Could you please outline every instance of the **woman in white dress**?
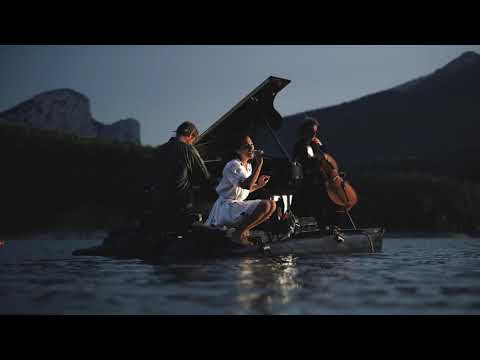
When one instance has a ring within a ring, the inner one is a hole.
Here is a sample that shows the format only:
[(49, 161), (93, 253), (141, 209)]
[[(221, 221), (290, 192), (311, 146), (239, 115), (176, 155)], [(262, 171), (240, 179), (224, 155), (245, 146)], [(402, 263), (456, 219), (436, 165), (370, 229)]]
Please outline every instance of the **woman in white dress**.
[[(246, 200), (250, 193), (262, 188), (268, 183), (270, 176), (260, 175), (263, 164), (263, 158), (255, 152), (253, 142), (249, 136), (243, 136), (236, 147), (235, 153), (237, 157), (226, 164), (223, 170), (223, 176), (216, 190), (219, 196), (212, 208), (208, 218), (205, 224), (210, 226), (219, 227), (223, 226), (237, 228), (232, 238), (239, 241), (243, 244), (249, 244), (249, 230), (269, 219), (276, 209), (276, 203), (272, 200)], [(255, 168), (252, 170), (251, 160), (256, 158)]]

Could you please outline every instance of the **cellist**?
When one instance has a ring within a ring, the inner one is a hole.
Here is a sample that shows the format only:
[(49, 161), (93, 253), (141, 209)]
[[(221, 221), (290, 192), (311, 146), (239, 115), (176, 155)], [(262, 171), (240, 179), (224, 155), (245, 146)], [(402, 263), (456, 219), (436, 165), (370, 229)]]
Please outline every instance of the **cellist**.
[[(337, 225), (338, 217), (338, 207), (329, 199), (325, 183), (327, 179), (325, 173), (321, 170), (320, 163), (323, 155), (326, 151), (325, 145), (319, 140), (318, 135), (319, 123), (314, 119), (310, 118), (305, 121), (300, 128), (300, 137), (294, 148), (294, 160), (301, 164), (303, 169), (303, 180), (299, 185), (292, 202), (292, 210), (298, 216), (314, 216), (320, 231), (327, 231)], [(331, 180), (335, 182), (340, 182), (341, 178), (334, 173)]]

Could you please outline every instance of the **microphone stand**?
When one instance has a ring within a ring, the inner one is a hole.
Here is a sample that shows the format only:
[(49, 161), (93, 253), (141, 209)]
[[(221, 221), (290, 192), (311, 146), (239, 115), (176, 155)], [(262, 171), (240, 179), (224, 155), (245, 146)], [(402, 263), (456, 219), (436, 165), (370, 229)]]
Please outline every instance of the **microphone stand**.
[[(289, 162), (292, 167), (296, 165), (290, 155), (284, 147), (282, 143), (280, 141), (277, 135), (272, 128), (266, 116), (263, 116), (263, 118), (264, 122), (267, 127), (267, 128), (279, 147), (282, 152)], [(290, 214), (290, 216), (292, 216), (294, 223), (293, 227), (291, 228), (289, 233), (290, 235), (294, 233), (295, 232), (297, 227), (300, 227), (298, 221), (294, 215), (291, 211), (291, 201), (290, 196), (287, 195), (287, 204)], [(294, 192), (296, 191), (295, 189)]]

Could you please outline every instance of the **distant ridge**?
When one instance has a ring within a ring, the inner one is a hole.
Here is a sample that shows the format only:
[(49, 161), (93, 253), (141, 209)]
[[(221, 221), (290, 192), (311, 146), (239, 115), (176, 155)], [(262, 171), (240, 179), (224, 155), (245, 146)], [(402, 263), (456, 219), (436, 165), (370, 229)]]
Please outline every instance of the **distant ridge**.
[(90, 106), (90, 100), (84, 95), (71, 89), (57, 89), (39, 94), (28, 100), (19, 104), (8, 110), (0, 113), (0, 118), (13, 123), (48, 130), (56, 130), (65, 133), (87, 138), (96, 138), (110, 141), (129, 142), (137, 144), (141, 144), (140, 133), (140, 125), (138, 121), (134, 119), (129, 119), (121, 120), (110, 125), (104, 124), (94, 119), (91, 113)]
[[(399, 86), (338, 105), (308, 111), (284, 117), (284, 122), (279, 132), (279, 136), (290, 153), (297, 138), (299, 127), (308, 115), (314, 117), (320, 122), (320, 134), (322, 139), (343, 164), (360, 166), (374, 162), (388, 162), (406, 159), (443, 159), (454, 154), (474, 159), (480, 152), (480, 147), (477, 134), (480, 133), (480, 55), (474, 52), (466, 52), (443, 67), (428, 75), (411, 80)], [(281, 152), (272, 140), (264, 150), (275, 157), (282, 157)]]

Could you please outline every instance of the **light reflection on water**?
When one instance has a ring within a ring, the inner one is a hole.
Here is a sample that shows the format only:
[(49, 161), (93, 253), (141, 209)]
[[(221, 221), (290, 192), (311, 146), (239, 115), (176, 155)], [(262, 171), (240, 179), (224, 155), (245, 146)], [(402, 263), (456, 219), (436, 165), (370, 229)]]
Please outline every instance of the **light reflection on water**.
[(40, 314), (480, 314), (480, 240), (460, 236), (453, 238), (385, 238), (383, 252), (378, 254), (287, 256), (272, 258), (262, 257), (173, 264), (150, 265), (139, 260), (119, 260), (97, 257), (72, 257), (71, 250), (99, 244), (102, 240), (27, 240), (7, 241), (0, 250), (0, 313), (7, 314), (29, 313)]

